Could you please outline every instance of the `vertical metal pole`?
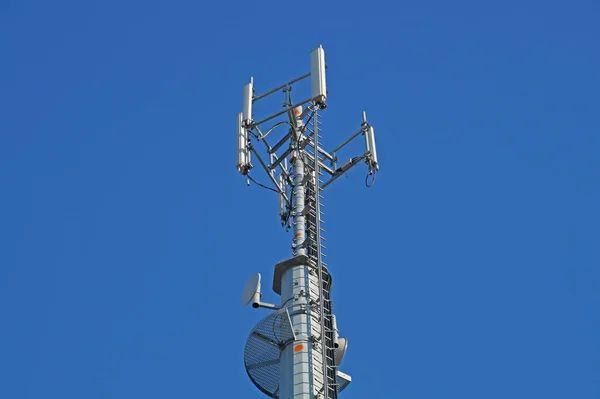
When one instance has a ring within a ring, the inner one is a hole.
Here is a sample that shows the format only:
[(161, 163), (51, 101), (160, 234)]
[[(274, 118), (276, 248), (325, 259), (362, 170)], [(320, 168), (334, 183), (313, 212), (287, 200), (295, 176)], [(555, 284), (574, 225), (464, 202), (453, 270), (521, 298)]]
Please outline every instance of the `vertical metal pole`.
[[(279, 399), (314, 399), (313, 389), (314, 385), (312, 367), (312, 344), (310, 340), (310, 307), (307, 301), (310, 295), (308, 265), (300, 265), (289, 269), (282, 275), (281, 292), (282, 307), (287, 307), (297, 339), (283, 349), (280, 359), (280, 370)], [(299, 147), (299, 142), (302, 136), (303, 121), (300, 117), (302, 106), (293, 110), (295, 124), (292, 144), (295, 148), (292, 154), (293, 168), (293, 189), (292, 193), (294, 217), (293, 228), (294, 235), (292, 248), (294, 256), (307, 255), (307, 249), (303, 246), (307, 237), (306, 231), (305, 202), (305, 184), (304, 180), (305, 170), (304, 150)]]

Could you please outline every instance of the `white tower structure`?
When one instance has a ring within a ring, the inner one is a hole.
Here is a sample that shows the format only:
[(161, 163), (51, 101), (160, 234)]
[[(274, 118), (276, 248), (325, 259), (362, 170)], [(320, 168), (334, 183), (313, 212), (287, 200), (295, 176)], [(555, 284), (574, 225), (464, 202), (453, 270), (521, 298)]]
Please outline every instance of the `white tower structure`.
[[(254, 275), (245, 287), (242, 299), (243, 305), (266, 308), (272, 311), (252, 329), (245, 347), (244, 362), (247, 373), (253, 383), (269, 397), (283, 399), (336, 399), (338, 395), (351, 381), (350, 376), (337, 370), (347, 348), (347, 340), (339, 336), (336, 317), (332, 312), (331, 288), (332, 280), (329, 268), (323, 260), (324, 241), (322, 223), (322, 190), (358, 163), (364, 161), (368, 167), (367, 186), (371, 185), (379, 168), (373, 128), (368, 122), (363, 111), (361, 128), (329, 153), (320, 146), (322, 135), (320, 113), (327, 107), (326, 70), (324, 49), (320, 46), (310, 53), (310, 72), (261, 95), (255, 95), (253, 78), (244, 86), (242, 111), (237, 118), (237, 170), (250, 181), (278, 193), (279, 217), (282, 225), (293, 232), (292, 257), (275, 265), (272, 287), (274, 292), (281, 296), (280, 306), (261, 301), (261, 274)], [(254, 103), (281, 90), (284, 94), (283, 110), (257, 120), (253, 113)], [(338, 154), (345, 146), (360, 135), (365, 137), (365, 152), (338, 166)], [(310, 77), (310, 97), (294, 104), (291, 96), (292, 86)], [(252, 158), (256, 159), (270, 181), (272, 188), (257, 182), (250, 174), (253, 169)], [(275, 138), (276, 129), (280, 137)]]

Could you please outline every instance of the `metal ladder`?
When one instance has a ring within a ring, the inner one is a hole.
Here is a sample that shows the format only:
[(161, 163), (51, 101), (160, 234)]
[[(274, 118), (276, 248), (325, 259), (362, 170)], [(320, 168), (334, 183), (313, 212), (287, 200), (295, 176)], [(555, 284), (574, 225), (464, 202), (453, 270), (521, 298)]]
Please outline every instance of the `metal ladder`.
[[(321, 226), (323, 213), (321, 209), (321, 203), (322, 197), (316, 188), (320, 186), (320, 180), (321, 170), (317, 175), (314, 167), (318, 168), (315, 155), (318, 151), (306, 146), (305, 151), (307, 158), (305, 175), (312, 177), (307, 180), (305, 187), (305, 194), (307, 238), (307, 255), (319, 277), (319, 287), (315, 287), (317, 292), (312, 293), (320, 299), (316, 308), (321, 322), (321, 330), (319, 347), (323, 361), (323, 372), (324, 378), (322, 391), (322, 399), (337, 399), (338, 389), (336, 381), (337, 367), (335, 363), (334, 333), (333, 326), (331, 292), (332, 280), (327, 268), (327, 264), (322, 261), (325, 238), (321, 235), (326, 231)], [(317, 118), (316, 110), (307, 127), (314, 139), (315, 147), (318, 146), (320, 136), (318, 127), (320, 123)]]

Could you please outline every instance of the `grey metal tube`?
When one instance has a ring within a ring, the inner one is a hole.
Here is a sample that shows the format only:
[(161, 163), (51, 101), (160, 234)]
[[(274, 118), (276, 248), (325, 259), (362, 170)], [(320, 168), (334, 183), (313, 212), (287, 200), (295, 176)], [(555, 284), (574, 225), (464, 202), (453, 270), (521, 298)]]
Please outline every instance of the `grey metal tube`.
[(287, 83), (273, 89), (265, 93), (258, 96), (253, 99), (253, 103), (271, 94), (288, 86), (310, 76), (310, 73), (306, 73), (308, 74), (303, 75), (298, 78), (294, 79), (291, 81)]
[[(267, 174), (273, 183), (278, 189), (278, 190), (286, 200), (287, 201), (289, 202), (289, 198), (288, 200), (287, 195), (282, 189), (282, 187), (280, 187), (277, 181), (273, 176), (272, 173), (267, 173)], [(255, 155), (264, 169), (268, 171), (269, 170), (268, 168), (254, 148), (250, 149)]]
[(332, 149), (331, 153), (335, 153), (363, 132), (363, 131), (362, 127), (361, 129), (333, 150)]
[(291, 131), (290, 131), (277, 143), (271, 148), (269, 150), (270, 153), (273, 153), (279, 149), (291, 136)]
[(254, 127), (281, 115), (292, 110), (297, 107), (309, 102), (312, 99), (307, 99), (303, 101), (283, 110), (264, 119), (257, 122), (252, 123), (249, 127)]
[[(281, 302), (283, 307), (287, 308), (296, 337), (293, 343), (286, 346), (282, 351), (280, 359), (280, 368), (279, 399), (314, 399), (312, 369), (310, 365), (312, 357), (312, 345), (309, 340), (311, 334), (310, 327), (310, 310), (306, 296), (310, 291), (308, 280), (308, 265), (300, 265), (292, 267), (283, 273), (281, 284)], [(293, 157), (293, 188), (292, 193), (294, 209), (293, 238), (293, 256), (306, 255), (308, 251), (303, 245), (306, 238), (306, 218), (304, 214), (305, 200), (305, 175), (304, 152), (298, 145), (302, 135), (302, 120), (296, 119), (296, 126), (292, 137)]]

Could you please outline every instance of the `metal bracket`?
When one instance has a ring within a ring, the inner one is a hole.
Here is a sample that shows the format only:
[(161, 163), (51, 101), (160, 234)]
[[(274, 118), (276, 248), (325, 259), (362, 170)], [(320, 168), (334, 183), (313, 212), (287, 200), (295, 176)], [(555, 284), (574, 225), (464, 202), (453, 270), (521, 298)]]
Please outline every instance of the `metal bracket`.
[(290, 268), (296, 266), (307, 265), (309, 260), (308, 256), (304, 255), (298, 255), (298, 256), (288, 259), (277, 264), (275, 266), (273, 282), (273, 291), (281, 296), (281, 280), (285, 272)]

